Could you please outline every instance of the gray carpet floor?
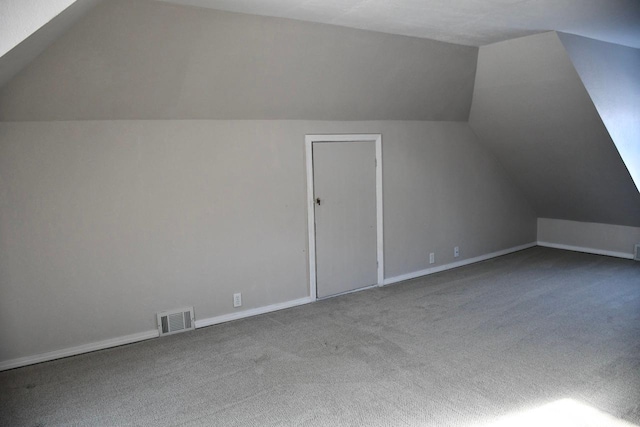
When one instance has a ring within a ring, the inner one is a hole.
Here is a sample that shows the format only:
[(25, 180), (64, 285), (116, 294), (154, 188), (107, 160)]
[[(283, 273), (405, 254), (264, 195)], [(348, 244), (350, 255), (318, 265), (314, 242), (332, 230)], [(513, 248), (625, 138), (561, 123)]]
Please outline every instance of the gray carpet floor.
[[(286, 310), (149, 341), (45, 363), (0, 373), (0, 424), (8, 426), (48, 426), (52, 425), (113, 426), (213, 425), (236, 426), (345, 426), (516, 425), (527, 419), (534, 420), (540, 410), (566, 401), (563, 425), (640, 425), (640, 262), (537, 247), (500, 258), (390, 286), (350, 294)], [(584, 408), (583, 414), (566, 413), (567, 408)]]

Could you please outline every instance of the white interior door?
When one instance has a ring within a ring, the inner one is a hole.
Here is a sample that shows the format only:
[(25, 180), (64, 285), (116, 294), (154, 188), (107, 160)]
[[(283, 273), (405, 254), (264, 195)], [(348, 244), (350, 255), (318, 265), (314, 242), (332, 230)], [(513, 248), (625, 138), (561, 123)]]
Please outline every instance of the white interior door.
[(377, 275), (376, 194), (376, 147), (374, 141), (351, 141), (347, 142), (313, 142), (313, 166), (316, 262), (316, 279), (317, 297), (321, 298), (377, 284), (378, 279)]

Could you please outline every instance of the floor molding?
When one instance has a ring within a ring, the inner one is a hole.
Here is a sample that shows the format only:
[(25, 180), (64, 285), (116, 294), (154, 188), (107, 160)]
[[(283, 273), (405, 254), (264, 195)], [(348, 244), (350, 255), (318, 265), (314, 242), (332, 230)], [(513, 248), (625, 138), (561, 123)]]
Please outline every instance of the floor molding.
[(315, 299), (311, 297), (307, 297), (299, 299), (275, 304), (267, 306), (241, 311), (231, 313), (210, 318), (195, 320), (195, 327), (200, 328), (214, 325), (240, 319), (276, 311), (306, 304), (313, 302)]
[(53, 360), (109, 348), (146, 340), (158, 337), (159, 333), (157, 329), (139, 333), (110, 339), (78, 346), (30, 356), (23, 357), (0, 362), (0, 371), (21, 367), (34, 364)]
[[(459, 261), (385, 279), (381, 285), (388, 285), (483, 261), (533, 247), (540, 246), (627, 259), (633, 259), (633, 254), (545, 242), (539, 241), (530, 243)], [(16, 368), (76, 355), (151, 339), (159, 336), (158, 329), (110, 339), (40, 354), (18, 358), (0, 362), (0, 371)], [(294, 300), (208, 318), (196, 320), (195, 327), (200, 328), (294, 307), (314, 302), (315, 298), (309, 296)]]
[[(132, 343), (158, 337), (159, 333), (155, 330), (115, 338), (65, 349), (0, 362), (0, 371), (6, 370), (94, 351)], [(536, 246), (536, 245), (554, 247), (562, 249), (579, 250), (560, 245), (552, 246), (543, 242), (533, 242), (528, 244), (522, 245), (464, 260), (419, 271), (385, 279), (382, 284), (383, 286), (459, 267), (490, 259)], [(294, 307), (314, 302), (316, 299), (312, 297), (305, 297), (299, 299), (226, 314), (209, 318), (196, 320), (195, 327), (200, 328)], [(614, 256), (623, 255), (628, 258), (633, 255), (614, 253), (605, 253), (601, 251), (596, 253)]]
[[(39, 363), (95, 351), (133, 343), (159, 337), (159, 333), (157, 329), (139, 333), (110, 339), (78, 346), (30, 356), (23, 357), (0, 362), (0, 371), (12, 369)], [(196, 320), (195, 324), (196, 328), (200, 328), (262, 314), (276, 311), (309, 303), (316, 299), (309, 297), (299, 299), (257, 308), (199, 320)]]
[(609, 256), (614, 257), (633, 260), (635, 256), (631, 253), (628, 253), (612, 251), (569, 245), (546, 242), (542, 241), (538, 241), (536, 245), (540, 246), (565, 250), (580, 252), (592, 254)]
[(383, 285), (374, 284), (372, 285), (366, 286), (364, 287), (351, 290), (335, 294), (317, 298), (316, 300), (319, 301), (332, 298), (350, 294), (363, 291), (368, 290), (382, 286)]
[(385, 279), (383, 285), (389, 285), (408, 280), (440, 272), (483, 261), (533, 247), (537, 245), (536, 241), (526, 244), (498, 251), (472, 258), (467, 259), (418, 271), (397, 276)]

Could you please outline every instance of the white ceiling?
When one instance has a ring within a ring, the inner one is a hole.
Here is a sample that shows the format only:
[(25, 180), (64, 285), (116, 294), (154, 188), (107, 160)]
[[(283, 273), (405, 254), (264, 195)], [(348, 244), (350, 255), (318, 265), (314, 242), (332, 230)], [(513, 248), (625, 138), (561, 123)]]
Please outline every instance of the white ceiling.
[(479, 46), (530, 34), (550, 30), (560, 31), (633, 47), (640, 48), (640, 0), (158, 0), (176, 4), (211, 8), (229, 11), (295, 19), (432, 39), (467, 45)]

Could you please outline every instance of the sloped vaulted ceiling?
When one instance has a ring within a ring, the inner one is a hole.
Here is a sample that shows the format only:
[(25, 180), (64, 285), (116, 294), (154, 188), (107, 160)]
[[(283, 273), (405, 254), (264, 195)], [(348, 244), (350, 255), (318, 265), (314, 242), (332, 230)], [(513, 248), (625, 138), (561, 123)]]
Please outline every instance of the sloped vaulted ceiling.
[(9, 121), (111, 119), (303, 119), (326, 120), (467, 120), (470, 109), (478, 48), (436, 41), (299, 21), (180, 6), (152, 1), (111, 0), (103, 2), (0, 90), (0, 119)]
[[(348, 0), (333, 1), (319, 0), (159, 0), (182, 5), (191, 5), (251, 14), (289, 18), (443, 41), (465, 45), (478, 46), (550, 30), (557, 30), (640, 49), (640, 3), (636, 0), (498, 0), (489, 1), (471, 0), (396, 0), (392, 1)], [(88, 10), (101, 0), (5, 0), (0, 3), (0, 86), (4, 85), (8, 80), (76, 22)]]
[(563, 45), (555, 31), (485, 46), (480, 49), (470, 124), (483, 142), (493, 150), (526, 194), (539, 217), (634, 226), (640, 226), (640, 195), (614, 143)]
[(638, 189), (640, 189), (640, 49), (622, 46), (568, 34), (557, 33), (566, 49), (599, 114), (621, 155)]

